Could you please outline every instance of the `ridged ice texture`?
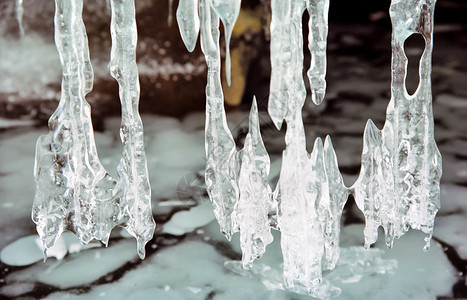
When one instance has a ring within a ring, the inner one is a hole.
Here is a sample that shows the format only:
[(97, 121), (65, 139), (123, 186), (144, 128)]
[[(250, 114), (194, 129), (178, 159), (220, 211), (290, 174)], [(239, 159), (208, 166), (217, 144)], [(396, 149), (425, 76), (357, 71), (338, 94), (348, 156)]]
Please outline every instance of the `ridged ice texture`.
[(16, 0), (16, 18), (18, 23), (20, 35), (21, 37), (25, 35), (23, 24), (23, 15), (24, 11), (23, 4), (23, 0)]
[[(442, 171), (441, 158), (434, 139), (431, 86), (431, 68), (433, 17), (435, 1), (427, 0), (395, 1), (391, 3), (390, 12), (393, 26), (392, 43), (392, 96), (387, 109), (386, 123), (380, 132), (370, 120), (365, 129), (361, 173), (354, 187), (357, 205), (363, 212), (366, 218), (365, 243), (367, 247), (376, 241), (378, 227), (382, 226), (386, 234), (386, 244), (392, 246), (394, 238), (398, 238), (411, 228), (420, 230), (427, 234), (425, 249), (428, 249), (433, 230), (434, 218), (440, 206), (439, 198), (440, 194), (439, 184)], [(412, 34), (418, 33), (424, 37), (426, 44), (420, 63), (420, 83), (415, 93), (411, 96), (406, 92), (405, 84), (407, 69), (407, 58), (404, 52), (404, 42)]]
[(213, 204), (214, 213), (220, 225), (221, 231), (229, 241), (233, 233), (238, 231), (235, 213), (239, 196), (238, 183), (237, 184), (239, 165), (238, 154), (233, 137), (227, 125), (220, 74), (221, 70), (221, 63), (219, 41), (219, 17), (213, 7), (210, 0), (199, 0), (199, 9), (201, 28), (201, 47), (204, 54), (208, 68), (208, 74), (206, 90), (206, 116), (205, 133), (206, 137), (205, 144), (207, 161), (205, 179), (208, 193)]
[(49, 134), (39, 137), (36, 148), (35, 172), (36, 188), (32, 217), (37, 226), (44, 251), (52, 246), (63, 231), (68, 230), (74, 232), (83, 244), (95, 239), (107, 244), (112, 228), (118, 225), (125, 227), (138, 240), (138, 253), (143, 259), (145, 243), (152, 238), (155, 225), (152, 217), (150, 205), (150, 193), (145, 156), (142, 142), (143, 136), (141, 123), (137, 111), (139, 96), (138, 76), (134, 59), (134, 49), (136, 42), (136, 29), (134, 19), (134, 5), (132, 0), (112, 1), (112, 30), (113, 34), (112, 71), (119, 81), (123, 115), (121, 134), (124, 145), (123, 157), (118, 168), (119, 179), (115, 180), (108, 174), (99, 161), (95, 144), (89, 106), (84, 96), (91, 91), (93, 83), (93, 72), (90, 60), (86, 33), (82, 17), (83, 0), (56, 0), (55, 25), (55, 40), (62, 66), (62, 91), (59, 106), (49, 120)]
[(270, 159), (262, 140), (260, 132), (260, 127), (256, 100), (254, 98), (250, 114), (249, 123), (249, 132), (246, 137), (243, 149), (240, 154), (241, 160), (241, 164), (238, 182), (240, 196), (237, 209), (237, 219), (240, 230), (240, 244), (242, 251), (242, 264), (245, 269), (251, 269), (254, 260), (264, 254), (267, 245), (273, 241), (268, 214), (273, 211), (277, 211), (276, 205), (272, 200), (272, 193), (268, 182), (268, 178), (270, 167)]
[(291, 72), (290, 63), (303, 70), (303, 54), (299, 63), (293, 53), (298, 49), (302, 50), (303, 44), (301, 19), (306, 8), (310, 14), (309, 27), (309, 47), (312, 57), (310, 68), (308, 72), (312, 94), (312, 99), (317, 105), (323, 101), (326, 87), (325, 77), (326, 69), (326, 44), (328, 27), (327, 22), (327, 17), (329, 5), (329, 0), (309, 0), (305, 1), (295, 0), (288, 1), (272, 0), (271, 5), (272, 16), (271, 23), (271, 77), (269, 103), (269, 113), (278, 130), (289, 115), (295, 113), (287, 110), (287, 103), (294, 100), (294, 95), (292, 91), (297, 89), (297, 85), (303, 85), (302, 73)]

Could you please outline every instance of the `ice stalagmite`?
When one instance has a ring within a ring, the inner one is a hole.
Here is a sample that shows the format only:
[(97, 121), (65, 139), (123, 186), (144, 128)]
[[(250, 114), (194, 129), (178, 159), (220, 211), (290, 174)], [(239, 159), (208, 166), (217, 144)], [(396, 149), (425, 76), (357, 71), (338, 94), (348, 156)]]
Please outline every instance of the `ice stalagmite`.
[(151, 194), (144, 146), (143, 125), (138, 110), (140, 91), (138, 72), (136, 61), (136, 54), (137, 32), (135, 16), (135, 5), (134, 0), (111, 0), (111, 31), (112, 43), (111, 58), (109, 66), (111, 74), (117, 81), (119, 85), (119, 92), (122, 109), (122, 118), (120, 134), (123, 145), (123, 153), (122, 158), (117, 168), (119, 178), (118, 182), (121, 188), (126, 207), (124, 211), (129, 219), (122, 225), (137, 239), (139, 257), (145, 257), (145, 244), (152, 238), (155, 226), (151, 208)]
[(243, 267), (246, 269), (251, 269), (253, 262), (256, 258), (261, 257), (265, 251), (267, 245), (273, 241), (268, 217), (269, 211), (276, 211), (270, 207), (274, 206), (271, 198), (272, 194), (268, 181), (270, 162), (269, 156), (264, 145), (261, 137), (256, 99), (254, 98), (250, 114), (249, 127), (249, 132), (245, 140), (244, 148), (241, 152), (241, 165), (238, 182), (240, 196), (237, 209), (238, 222), (240, 230), (240, 243), (243, 255), (242, 260)]
[(221, 68), (221, 62), (219, 42), (219, 17), (211, 5), (211, 0), (199, 0), (199, 10), (201, 25), (201, 44), (202, 50), (205, 56), (208, 69), (208, 74), (206, 90), (206, 123), (205, 128), (206, 140), (205, 144), (207, 160), (206, 171), (206, 183), (208, 192), (213, 204), (214, 212), (221, 228), (221, 232), (230, 240), (233, 233), (238, 231), (238, 225), (236, 221), (235, 212), (239, 195), (237, 181), (239, 167), (235, 143), (227, 124), (223, 100), (223, 95), (220, 76)]
[[(387, 246), (392, 246), (394, 238), (398, 238), (411, 228), (420, 230), (427, 234), (425, 249), (428, 249), (433, 230), (434, 218), (440, 206), (439, 197), (440, 193), (439, 184), (441, 173), (441, 157), (434, 139), (434, 129), (432, 109), (431, 80), (431, 68), (433, 17), (435, 1), (427, 0), (397, 1), (393, 0), (390, 9), (390, 13), (393, 26), (392, 43), (392, 96), (387, 109), (386, 123), (380, 132), (370, 120), (365, 130), (364, 145), (361, 174), (354, 187), (357, 204), (366, 217), (365, 242), (367, 247), (377, 240), (377, 226), (384, 226)], [(405, 85), (407, 70), (407, 58), (404, 52), (404, 42), (411, 34), (420, 34), (424, 37), (426, 45), (420, 63), (420, 83), (413, 96), (407, 93)]]
[(41, 136), (37, 141), (35, 167), (36, 193), (33, 206), (32, 217), (37, 226), (44, 250), (51, 247), (64, 230), (73, 231), (84, 244), (94, 239), (100, 240), (107, 244), (111, 229), (118, 225), (123, 226), (138, 239), (138, 254), (144, 258), (144, 244), (152, 237), (154, 226), (150, 206), (150, 193), (142, 140), (142, 129), (137, 110), (139, 88), (135, 63), (129, 61), (134, 58), (134, 48), (136, 41), (136, 30), (134, 22), (134, 8), (132, 0), (112, 4), (112, 28), (121, 37), (113, 39), (112, 64), (112, 73), (119, 81), (121, 88), (123, 118), (121, 134), (124, 142), (124, 151), (122, 160), (118, 168), (119, 179), (115, 180), (108, 174), (99, 161), (95, 144), (89, 106), (84, 96), (91, 91), (93, 83), (93, 72), (89, 56), (86, 33), (82, 17), (83, 1), (57, 0), (55, 16), (55, 39), (62, 66), (62, 91), (59, 106), (49, 120), (49, 134)]
[[(308, 74), (311, 86), (313, 101), (318, 104), (323, 101), (326, 87), (325, 79), (326, 63), (327, 16), (329, 4), (329, 0), (309, 0), (305, 1), (293, 0), (289, 1), (273, 0), (271, 2), (272, 17), (271, 22), (271, 78), (269, 102), (269, 113), (273, 121), (277, 128), (281, 127), (282, 123), (286, 118), (287, 114), (292, 113), (287, 110), (287, 103), (295, 96), (293, 91), (297, 89), (298, 84), (302, 85), (302, 73), (292, 72), (288, 65), (298, 63), (294, 61), (293, 53), (298, 49), (302, 51), (303, 43), (297, 43), (297, 39), (298, 35), (302, 35), (302, 18), (305, 8), (308, 10), (310, 16), (309, 25), (309, 49), (312, 55), (311, 65)], [(300, 64), (300, 71), (303, 66), (303, 55)]]
[(24, 10), (23, 5), (23, 0), (16, 0), (16, 16), (18, 24), (21, 37), (24, 36), (23, 17)]

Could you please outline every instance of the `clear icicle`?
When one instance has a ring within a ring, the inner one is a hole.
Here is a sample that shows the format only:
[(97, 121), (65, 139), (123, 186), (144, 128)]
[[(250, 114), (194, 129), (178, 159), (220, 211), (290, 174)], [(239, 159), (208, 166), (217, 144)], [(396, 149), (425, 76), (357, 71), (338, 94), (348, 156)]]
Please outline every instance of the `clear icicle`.
[(179, 27), (180, 34), (185, 45), (189, 52), (192, 52), (195, 48), (200, 29), (200, 22), (198, 12), (198, 0), (180, 0), (178, 6), (176, 13), (177, 22)]
[[(441, 157), (434, 139), (434, 129), (432, 109), (431, 80), (431, 66), (434, 2), (429, 0), (395, 1), (391, 3), (390, 12), (393, 25), (392, 44), (392, 96), (387, 111), (386, 122), (382, 131), (378, 130), (370, 120), (365, 130), (364, 149), (362, 156), (362, 169), (358, 180), (354, 185), (356, 201), (366, 218), (365, 239), (367, 247), (376, 241), (378, 226), (383, 226), (386, 234), (386, 243), (391, 246), (394, 239), (399, 237), (411, 228), (420, 230), (427, 234), (425, 249), (428, 249), (433, 230), (434, 218), (440, 206), (439, 198), (440, 194), (439, 184), (442, 170), (441, 165)], [(420, 84), (413, 96), (408, 95), (405, 86), (407, 70), (407, 58), (404, 52), (404, 42), (412, 34), (419, 33), (424, 37), (426, 44), (420, 63)]]
[(243, 255), (242, 258), (242, 264), (245, 269), (251, 269), (254, 260), (262, 256), (266, 249), (266, 246), (274, 240), (271, 231), (269, 223), (268, 214), (272, 205), (272, 194), (271, 189), (268, 183), (268, 178), (270, 166), (270, 159), (262, 140), (260, 130), (257, 104), (254, 98), (250, 114), (249, 125), (249, 129), (241, 155), (242, 161), (238, 181), (240, 196), (238, 203), (237, 214), (240, 231), (240, 243)]
[[(142, 127), (125, 127), (122, 134), (127, 140), (124, 146), (124, 157), (119, 167), (120, 178), (117, 182), (108, 174), (99, 161), (94, 140), (89, 104), (85, 101), (85, 95), (92, 89), (93, 73), (90, 61), (86, 33), (82, 17), (83, 1), (56, 0), (55, 25), (55, 40), (61, 61), (63, 74), (61, 99), (58, 107), (49, 120), (50, 133), (39, 137), (36, 148), (35, 172), (36, 188), (32, 217), (37, 226), (44, 251), (52, 246), (63, 231), (68, 230), (74, 232), (84, 244), (95, 238), (107, 244), (111, 229), (118, 225), (126, 227), (138, 240), (139, 255), (144, 257), (144, 244), (152, 235), (154, 228), (150, 206), (149, 188), (142, 144)], [(134, 84), (138, 71), (129, 64), (129, 72), (126, 68), (116, 72), (122, 81), (133, 89), (130, 96), (129, 89), (121, 92), (126, 97), (122, 106), (123, 111), (131, 111), (122, 119), (125, 125), (134, 126), (127, 121), (130, 115), (139, 120), (134, 111), (137, 107), (139, 87)], [(125, 43), (130, 42), (124, 47), (133, 47), (136, 42), (136, 32), (131, 19), (119, 24), (127, 29)], [(132, 2), (125, 2), (127, 10), (131, 12)], [(133, 15), (129, 14), (126, 18), (135, 18), (133, 10)], [(134, 172), (139, 172), (137, 180)], [(130, 50), (127, 55), (133, 55)], [(135, 156), (141, 157), (135, 161)]]
[[(287, 115), (296, 113), (296, 111), (288, 111), (288, 107), (291, 102), (298, 101), (304, 102), (305, 97), (300, 97), (296, 98), (294, 91), (300, 91), (300, 93), (305, 93), (301, 71), (303, 68), (303, 58), (302, 47), (303, 43), (302, 32), (302, 17), (305, 7), (305, 1), (293, 1), (271, 0), (272, 17), (271, 22), (271, 43), (270, 47), (271, 55), (271, 74), (270, 93), (268, 107), (269, 114), (279, 130)], [(296, 72), (297, 68), (300, 72)]]
[(224, 28), (226, 48), (225, 68), (226, 74), (226, 81), (230, 87), (231, 81), (231, 70), (230, 47), (230, 42), (234, 26), (238, 17), (240, 10), (241, 4), (241, 0), (212, 0), (212, 6), (216, 11), (220, 18), (223, 24)]
[(23, 0), (16, 0), (16, 16), (19, 27), (20, 35), (22, 38), (25, 34), (23, 24), (23, 15), (24, 11), (23, 4)]
[(212, 201), (215, 215), (220, 225), (222, 234), (223, 233), (229, 241), (233, 233), (238, 231), (238, 225), (236, 221), (235, 212), (239, 195), (238, 190), (237, 180), (239, 165), (237, 158), (237, 152), (234, 140), (227, 124), (223, 100), (223, 95), (220, 76), (219, 19), (216, 11), (212, 9), (210, 0), (199, 0), (199, 8), (201, 28), (201, 45), (208, 67), (208, 76), (206, 90), (206, 122), (205, 129), (206, 139), (205, 146), (207, 159), (206, 172), (205, 176), (208, 193)]
[(307, 0), (307, 9), (310, 17), (309, 20), (309, 28), (308, 45), (312, 58), (310, 68), (307, 73), (310, 81), (311, 93), (312, 101), (316, 104), (322, 103), (325, 94), (326, 86), (325, 76), (326, 72), (326, 51), (328, 28), (328, 20), (329, 0)]
[(117, 81), (119, 85), (119, 91), (122, 108), (122, 120), (120, 132), (123, 145), (123, 156), (117, 168), (120, 184), (123, 191), (123, 198), (126, 202), (129, 219), (123, 226), (138, 240), (138, 254), (143, 259), (145, 255), (145, 244), (152, 238), (155, 226), (151, 208), (151, 194), (144, 145), (143, 125), (138, 110), (140, 88), (136, 58), (137, 30), (135, 16), (135, 5), (134, 0), (111, 0), (112, 15), (111, 22), (111, 31), (112, 43), (111, 58), (109, 66), (112, 75)]

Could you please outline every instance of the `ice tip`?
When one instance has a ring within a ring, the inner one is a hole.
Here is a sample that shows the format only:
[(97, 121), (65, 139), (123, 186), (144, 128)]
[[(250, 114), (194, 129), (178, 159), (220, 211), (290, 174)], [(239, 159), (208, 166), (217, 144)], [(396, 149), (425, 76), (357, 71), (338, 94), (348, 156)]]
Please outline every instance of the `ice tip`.
[(142, 260), (144, 259), (146, 255), (145, 246), (147, 242), (147, 241), (144, 240), (140, 238), (137, 238), (137, 252), (140, 259)]

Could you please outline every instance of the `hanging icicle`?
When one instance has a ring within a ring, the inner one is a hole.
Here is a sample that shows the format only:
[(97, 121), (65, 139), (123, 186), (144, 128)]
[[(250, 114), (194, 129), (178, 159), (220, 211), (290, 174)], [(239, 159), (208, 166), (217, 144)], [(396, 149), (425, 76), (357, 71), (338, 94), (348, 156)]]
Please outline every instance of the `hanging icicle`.
[(93, 83), (93, 70), (90, 62), (87, 37), (82, 17), (83, 1), (56, 0), (55, 25), (55, 40), (61, 61), (63, 74), (61, 99), (57, 109), (49, 120), (50, 133), (42, 136), (37, 141), (35, 167), (36, 189), (32, 217), (37, 226), (44, 251), (52, 246), (63, 231), (73, 231), (84, 244), (94, 239), (99, 240), (107, 244), (111, 230), (116, 226), (123, 226), (137, 239), (139, 256), (143, 258), (145, 254), (144, 246), (152, 237), (155, 225), (150, 206), (150, 190), (143, 144), (142, 124), (137, 110), (139, 98), (139, 85), (135, 59), (136, 29), (134, 6), (133, 0), (112, 1), (112, 50), (111, 73), (119, 82), (122, 107), (122, 120), (121, 135), (124, 146), (122, 159), (117, 169), (119, 176), (118, 180), (113, 179), (106, 171), (99, 161), (95, 144), (89, 106), (84, 96), (91, 91)]
[(23, 24), (23, 15), (24, 11), (23, 4), (23, 0), (16, 0), (16, 18), (18, 23), (20, 35), (22, 38), (25, 34)]
[[(377, 240), (377, 228), (382, 225), (386, 234), (386, 244), (391, 247), (395, 238), (398, 238), (411, 228), (420, 230), (427, 234), (425, 249), (428, 249), (433, 231), (434, 219), (440, 205), (440, 191), (439, 184), (442, 171), (440, 154), (435, 143), (432, 107), (431, 80), (431, 63), (433, 30), (434, 0), (400, 1), (393, 0), (390, 9), (390, 13), (393, 26), (392, 43), (392, 96), (387, 109), (386, 123), (380, 132), (370, 120), (365, 129), (361, 174), (354, 186), (356, 202), (366, 217), (365, 244), (367, 248)], [(409, 96), (406, 89), (407, 59), (404, 52), (404, 42), (411, 34), (420, 34), (424, 37), (426, 45), (420, 61), (420, 83), (414, 94)]]

